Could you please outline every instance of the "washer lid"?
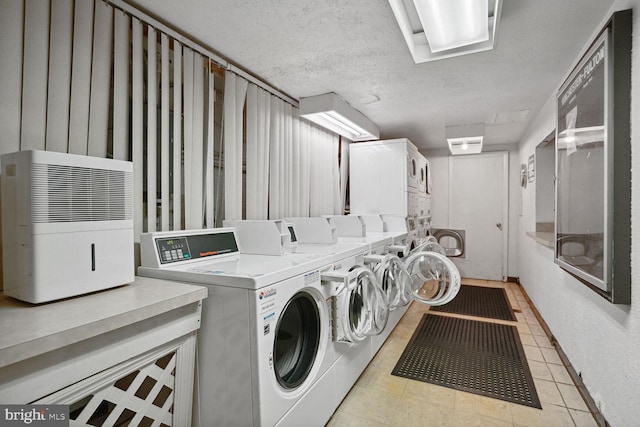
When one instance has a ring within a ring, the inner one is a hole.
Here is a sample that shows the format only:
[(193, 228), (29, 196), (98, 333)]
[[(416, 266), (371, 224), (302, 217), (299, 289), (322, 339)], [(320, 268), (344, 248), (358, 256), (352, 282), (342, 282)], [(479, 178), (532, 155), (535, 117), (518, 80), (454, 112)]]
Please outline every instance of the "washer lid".
[(410, 292), (411, 286), (411, 278), (408, 273), (403, 262), (396, 255), (387, 255), (380, 263), (376, 265), (374, 271), (383, 292), (384, 292), (391, 310), (399, 306), (403, 306), (407, 304), (411, 301), (411, 296)]
[(411, 294), (413, 299), (421, 303), (429, 305), (444, 305), (453, 299), (459, 291), (461, 283), (460, 273), (454, 263), (445, 256), (438, 252), (417, 252), (411, 255), (406, 259), (405, 264), (408, 272), (411, 277)]
[(284, 388), (288, 390), (296, 389), (306, 380), (314, 365), (321, 344), (321, 319), (317, 304), (312, 296), (304, 291), (300, 291), (289, 300), (282, 311), (275, 330), (273, 352), (273, 359), (274, 373), (279, 384)]
[[(338, 339), (342, 341), (357, 342), (364, 340), (367, 336), (380, 334), (386, 326), (389, 314), (388, 302), (378, 283), (376, 277), (370, 269), (362, 267), (358, 267), (347, 273), (342, 273), (346, 284), (336, 293), (336, 318), (338, 333)], [(330, 275), (340, 275), (340, 272), (334, 272)]]

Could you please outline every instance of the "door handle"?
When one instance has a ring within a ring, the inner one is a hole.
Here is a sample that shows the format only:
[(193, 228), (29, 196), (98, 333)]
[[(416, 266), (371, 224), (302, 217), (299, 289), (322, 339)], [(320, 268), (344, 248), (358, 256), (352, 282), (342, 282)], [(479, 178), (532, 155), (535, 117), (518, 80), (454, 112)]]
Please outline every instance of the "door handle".
[(497, 223), (496, 226), (499, 230), (502, 230), (502, 225), (501, 223)]

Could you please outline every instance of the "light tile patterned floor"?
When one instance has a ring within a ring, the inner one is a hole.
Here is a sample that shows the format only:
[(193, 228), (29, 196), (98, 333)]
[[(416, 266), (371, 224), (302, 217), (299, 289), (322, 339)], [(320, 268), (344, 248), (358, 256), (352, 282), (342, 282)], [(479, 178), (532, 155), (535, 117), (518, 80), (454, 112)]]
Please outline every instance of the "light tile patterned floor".
[[(516, 312), (517, 322), (482, 319), (517, 326), (542, 406), (542, 410), (395, 376), (390, 374), (423, 315), (429, 308), (414, 302), (384, 345), (346, 397), (328, 424), (329, 427), (357, 426), (473, 426), (500, 427), (504, 426), (577, 427), (598, 427), (588, 410), (554, 348), (549, 341), (518, 286), (514, 284), (481, 280), (465, 279), (464, 284), (505, 288), (512, 307), (522, 312)], [(439, 313), (445, 315), (476, 319), (469, 316)]]

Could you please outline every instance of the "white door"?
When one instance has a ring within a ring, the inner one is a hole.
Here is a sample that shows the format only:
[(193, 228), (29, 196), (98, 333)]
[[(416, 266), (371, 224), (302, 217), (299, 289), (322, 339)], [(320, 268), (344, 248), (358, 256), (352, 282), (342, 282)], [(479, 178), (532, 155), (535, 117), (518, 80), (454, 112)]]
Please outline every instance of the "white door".
[(496, 152), (476, 155), (460, 156), (450, 156), (449, 161), (449, 228), (465, 230), (465, 249), (464, 258), (452, 258), (463, 277), (496, 280), (506, 280), (508, 233), (508, 152)]

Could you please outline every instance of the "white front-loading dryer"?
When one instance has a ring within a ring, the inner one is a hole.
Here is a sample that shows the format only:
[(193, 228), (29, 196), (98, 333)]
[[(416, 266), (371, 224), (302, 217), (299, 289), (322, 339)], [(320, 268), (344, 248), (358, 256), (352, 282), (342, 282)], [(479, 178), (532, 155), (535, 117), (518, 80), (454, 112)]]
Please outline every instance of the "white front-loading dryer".
[[(143, 266), (137, 271), (140, 275), (206, 285), (210, 296), (203, 301), (202, 320), (198, 340), (196, 403), (194, 410), (194, 426), (222, 425), (226, 426), (325, 425), (335, 408), (323, 402), (335, 393), (335, 377), (331, 368), (335, 360), (331, 338), (331, 311), (327, 304), (329, 289), (320, 282), (320, 269), (330, 263), (328, 257), (320, 254), (252, 255), (239, 253), (237, 240), (232, 228), (152, 233), (142, 235)], [(265, 240), (271, 233), (262, 233), (258, 238)]]

